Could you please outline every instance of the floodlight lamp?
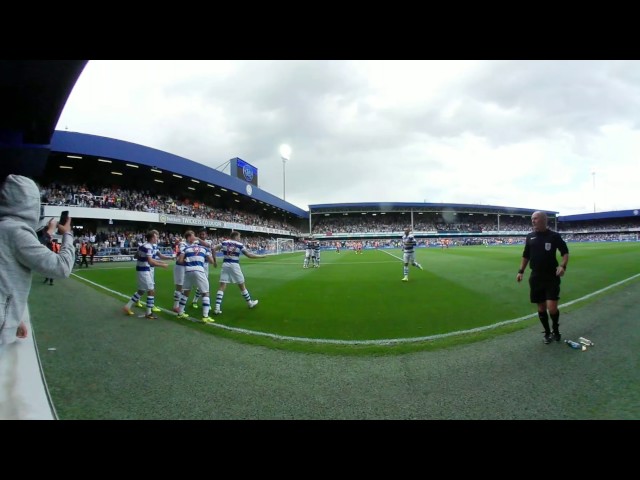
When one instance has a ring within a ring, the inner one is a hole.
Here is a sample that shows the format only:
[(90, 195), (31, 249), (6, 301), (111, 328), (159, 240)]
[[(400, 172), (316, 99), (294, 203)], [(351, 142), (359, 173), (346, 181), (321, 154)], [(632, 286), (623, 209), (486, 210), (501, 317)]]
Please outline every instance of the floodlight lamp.
[(279, 149), (281, 158), (287, 160), (290, 158), (291, 152), (291, 148), (290, 146), (286, 144), (282, 144)]

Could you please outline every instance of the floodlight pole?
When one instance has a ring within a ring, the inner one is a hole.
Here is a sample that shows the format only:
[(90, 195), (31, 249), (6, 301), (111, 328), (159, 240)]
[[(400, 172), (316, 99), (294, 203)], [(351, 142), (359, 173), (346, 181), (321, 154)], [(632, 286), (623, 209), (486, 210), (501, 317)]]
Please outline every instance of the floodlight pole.
[(288, 160), (284, 157), (282, 157), (283, 167), (283, 200), (286, 200), (286, 185), (285, 170), (286, 160)]
[(285, 169), (286, 161), (290, 158), (291, 152), (291, 148), (286, 144), (282, 144), (280, 147), (280, 155), (282, 159), (283, 163), (283, 200), (286, 200), (286, 184)]

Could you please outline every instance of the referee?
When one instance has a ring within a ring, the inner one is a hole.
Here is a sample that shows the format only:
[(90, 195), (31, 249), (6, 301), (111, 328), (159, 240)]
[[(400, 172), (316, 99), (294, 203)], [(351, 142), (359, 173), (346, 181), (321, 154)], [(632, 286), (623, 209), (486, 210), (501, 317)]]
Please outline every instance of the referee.
[[(530, 292), (530, 301), (537, 304), (538, 316), (544, 328), (544, 343), (549, 344), (553, 340), (559, 342), (561, 338), (559, 330), (559, 315), (558, 304), (560, 289), (561, 278), (565, 274), (569, 257), (569, 251), (566, 243), (557, 232), (548, 229), (548, 218), (544, 212), (536, 211), (531, 216), (533, 231), (526, 236), (525, 245), (520, 266), (516, 278), (517, 282), (521, 282), (526, 267), (530, 263), (531, 273), (529, 278)], [(556, 255), (557, 250), (563, 256), (559, 265)], [(552, 321), (552, 331), (549, 325), (549, 315)]]

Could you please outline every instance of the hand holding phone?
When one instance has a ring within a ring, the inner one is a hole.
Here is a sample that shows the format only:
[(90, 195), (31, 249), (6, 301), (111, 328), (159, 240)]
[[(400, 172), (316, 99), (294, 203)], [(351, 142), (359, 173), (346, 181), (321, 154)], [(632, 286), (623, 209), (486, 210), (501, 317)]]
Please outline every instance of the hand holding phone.
[(61, 214), (60, 218), (58, 222), (58, 232), (59, 234), (63, 234), (68, 231), (70, 231), (70, 228), (66, 228), (63, 230), (60, 229), (60, 226), (66, 227), (70, 227), (71, 226), (66, 224), (70, 223), (69, 215), (69, 212), (68, 210), (66, 211), (62, 211)]

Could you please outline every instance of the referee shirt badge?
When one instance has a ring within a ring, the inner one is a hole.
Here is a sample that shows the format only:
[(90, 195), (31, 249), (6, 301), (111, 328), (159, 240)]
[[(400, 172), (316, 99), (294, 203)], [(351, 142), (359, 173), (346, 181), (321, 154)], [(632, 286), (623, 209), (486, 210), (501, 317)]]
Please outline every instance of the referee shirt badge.
[(551, 249), (551, 243), (545, 243), (545, 249), (546, 251), (550, 251)]

